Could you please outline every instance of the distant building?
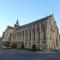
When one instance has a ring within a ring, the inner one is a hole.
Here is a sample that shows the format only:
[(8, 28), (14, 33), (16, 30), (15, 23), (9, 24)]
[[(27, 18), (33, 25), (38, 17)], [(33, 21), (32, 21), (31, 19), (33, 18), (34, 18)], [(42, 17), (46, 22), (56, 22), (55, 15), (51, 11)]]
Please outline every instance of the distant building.
[(3, 40), (1, 41), (5, 42), (8, 41), (12, 43), (10, 44), (16, 43), (17, 44), (17, 48), (21, 48), (21, 44), (23, 43), (25, 47), (26, 48), (30, 48), (31, 49), (33, 45), (37, 45), (36, 46), (37, 49), (41, 49), (46, 50), (44, 49), (49, 50), (53, 50), (59, 48), (59, 44), (60, 46), (59, 41), (59, 33), (57, 25), (53, 15), (50, 15), (41, 19), (39, 19), (35, 21), (22, 26), (20, 26), (18, 20), (17, 21), (15, 25), (13, 26), (15, 27), (8, 26), (4, 33), (3, 34)]

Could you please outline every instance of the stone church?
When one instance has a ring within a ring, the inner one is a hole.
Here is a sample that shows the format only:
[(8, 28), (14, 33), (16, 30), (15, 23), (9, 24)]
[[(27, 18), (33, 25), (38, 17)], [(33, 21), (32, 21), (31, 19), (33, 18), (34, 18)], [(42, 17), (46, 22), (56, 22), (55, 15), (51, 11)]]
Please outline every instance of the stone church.
[(32, 47), (32, 45), (36, 45), (36, 48), (39, 49), (46, 50), (44, 49), (49, 50), (53, 49), (51, 50), (58, 49), (60, 44), (59, 43), (59, 31), (55, 20), (53, 15), (48, 15), (50, 16), (47, 16), (41, 19), (39, 19), (33, 22), (26, 24), (22, 26), (20, 26), (18, 20), (17, 21), (14, 26), (15, 27), (9, 26), (7, 26), (6, 30), (4, 32), (2, 37), (3, 37), (2, 41), (5, 42), (9, 41), (10, 42), (12, 43), (10, 44), (16, 43), (17, 44), (17, 48), (21, 48), (21, 44), (23, 43), (25, 48), (27, 48), (31, 49)]

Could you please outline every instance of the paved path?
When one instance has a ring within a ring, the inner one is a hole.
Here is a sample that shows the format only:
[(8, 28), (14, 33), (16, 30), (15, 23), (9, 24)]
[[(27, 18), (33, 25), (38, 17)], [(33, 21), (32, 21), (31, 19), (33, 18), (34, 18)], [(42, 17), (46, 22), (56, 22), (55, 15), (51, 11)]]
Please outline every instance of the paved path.
[(31, 52), (23, 51), (12, 49), (0, 49), (0, 60), (60, 60), (60, 53), (53, 53), (51, 52), (52, 53), (48, 53), (36, 52)]

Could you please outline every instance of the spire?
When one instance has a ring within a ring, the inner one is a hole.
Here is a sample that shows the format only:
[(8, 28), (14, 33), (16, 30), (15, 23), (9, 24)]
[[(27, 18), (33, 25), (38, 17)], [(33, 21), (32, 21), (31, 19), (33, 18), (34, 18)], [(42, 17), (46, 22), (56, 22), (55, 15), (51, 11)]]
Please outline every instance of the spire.
[(17, 18), (16, 25), (19, 25), (18, 19)]
[(19, 22), (17, 18), (16, 24), (13, 26), (19, 26)]

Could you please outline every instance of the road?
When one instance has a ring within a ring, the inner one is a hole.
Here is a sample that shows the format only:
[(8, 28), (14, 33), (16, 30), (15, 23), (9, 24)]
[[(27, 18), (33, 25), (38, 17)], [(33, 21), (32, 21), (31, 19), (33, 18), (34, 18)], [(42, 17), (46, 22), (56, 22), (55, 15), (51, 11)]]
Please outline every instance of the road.
[(57, 53), (55, 52), (56, 53), (50, 52), (52, 53), (40, 52), (33, 52), (23, 51), (12, 49), (1, 49), (0, 47), (0, 60), (60, 60), (60, 53), (58, 51)]

